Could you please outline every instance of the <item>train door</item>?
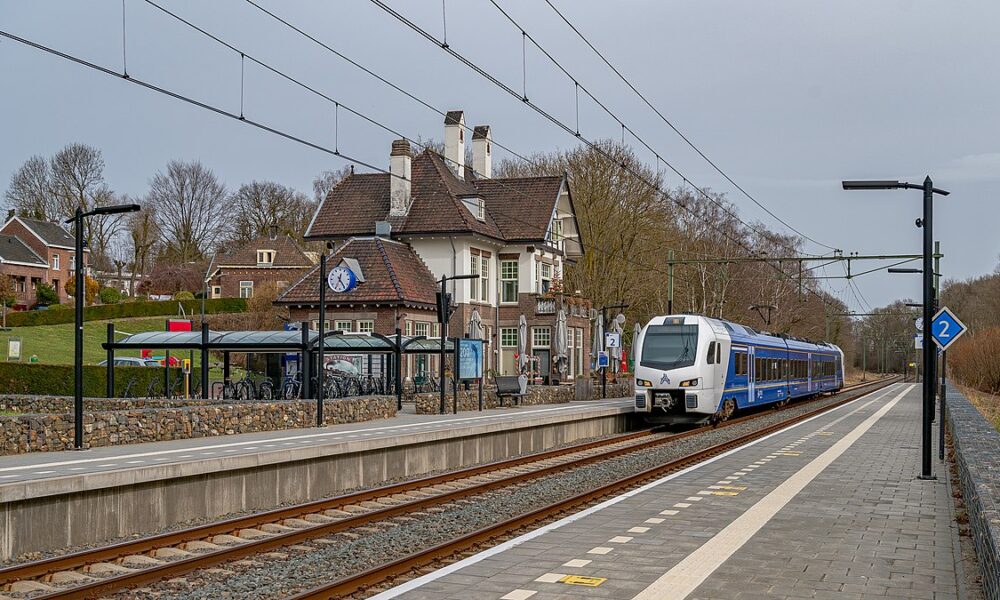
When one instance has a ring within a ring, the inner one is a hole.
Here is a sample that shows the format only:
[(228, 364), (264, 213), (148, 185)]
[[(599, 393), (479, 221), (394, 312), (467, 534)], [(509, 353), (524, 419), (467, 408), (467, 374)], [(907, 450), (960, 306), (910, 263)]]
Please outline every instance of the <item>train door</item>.
[(813, 366), (812, 355), (810, 352), (807, 357), (807, 389), (810, 393), (814, 391), (813, 380)]
[(756, 399), (755, 388), (756, 369), (754, 347), (749, 345), (747, 357), (747, 377), (748, 399), (748, 403), (754, 403)]

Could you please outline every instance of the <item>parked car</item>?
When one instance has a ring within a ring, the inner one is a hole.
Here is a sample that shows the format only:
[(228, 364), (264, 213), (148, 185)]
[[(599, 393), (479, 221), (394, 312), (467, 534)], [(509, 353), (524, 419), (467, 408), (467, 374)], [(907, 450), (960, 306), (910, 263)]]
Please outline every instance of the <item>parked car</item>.
[[(157, 367), (162, 366), (158, 361), (136, 357), (116, 357), (114, 360), (114, 366), (127, 366), (150, 367)], [(107, 361), (105, 360), (98, 363), (101, 366), (107, 366)]]

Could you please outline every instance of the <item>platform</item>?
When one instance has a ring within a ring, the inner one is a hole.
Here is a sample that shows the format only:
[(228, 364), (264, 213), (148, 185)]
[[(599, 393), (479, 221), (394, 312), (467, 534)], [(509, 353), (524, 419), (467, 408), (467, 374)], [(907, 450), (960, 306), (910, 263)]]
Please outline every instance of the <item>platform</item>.
[(376, 486), (390, 480), (503, 459), (583, 439), (623, 432), (630, 428), (633, 411), (631, 398), (486, 410), (482, 412), (439, 415), (400, 414), (390, 419), (307, 429), (297, 429), (96, 448), (80, 452), (36, 453), (6, 456), (0, 460), (0, 524), (0, 558), (11, 558), (26, 552), (46, 551), (155, 531), (179, 523), (327, 497), (351, 488)]
[[(667, 477), (383, 593), (375, 598), (543, 600), (581, 598), (652, 599), (865, 598), (951, 599), (961, 597), (957, 533), (948, 481), (919, 481), (920, 388), (911, 384), (895, 385)], [(943, 467), (935, 457), (935, 470), (943, 474)]]

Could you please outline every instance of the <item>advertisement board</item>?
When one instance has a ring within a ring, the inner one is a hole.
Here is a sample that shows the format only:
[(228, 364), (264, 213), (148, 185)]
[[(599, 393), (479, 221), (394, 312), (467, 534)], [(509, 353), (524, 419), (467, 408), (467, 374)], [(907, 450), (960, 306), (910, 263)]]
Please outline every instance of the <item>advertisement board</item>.
[(458, 339), (458, 378), (463, 380), (468, 379), (481, 379), (483, 372), (483, 341), (476, 339)]

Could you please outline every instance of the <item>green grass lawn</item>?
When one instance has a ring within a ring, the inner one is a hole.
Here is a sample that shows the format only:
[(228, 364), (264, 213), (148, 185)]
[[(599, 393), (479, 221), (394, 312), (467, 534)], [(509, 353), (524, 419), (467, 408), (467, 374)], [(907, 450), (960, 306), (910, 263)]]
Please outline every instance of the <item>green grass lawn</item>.
[[(23, 363), (31, 356), (36, 354), (40, 363), (49, 364), (72, 364), (74, 355), (73, 324), (64, 324), (13, 328), (8, 332), (0, 332), (0, 354), (5, 360), (7, 349), (7, 337), (20, 337), (22, 342), (21, 354)], [(106, 359), (106, 352), (100, 345), (106, 341), (107, 320), (84, 323), (84, 364), (96, 364)], [(116, 321), (116, 330), (120, 332), (118, 340), (126, 334), (131, 334), (148, 331), (165, 331), (166, 317), (151, 317)], [(123, 351), (116, 352), (116, 356), (139, 356), (139, 351)], [(188, 356), (188, 351), (178, 352), (177, 356), (184, 359)], [(199, 352), (194, 352), (195, 364), (200, 364)], [(164, 351), (156, 350), (153, 355), (162, 356)]]

